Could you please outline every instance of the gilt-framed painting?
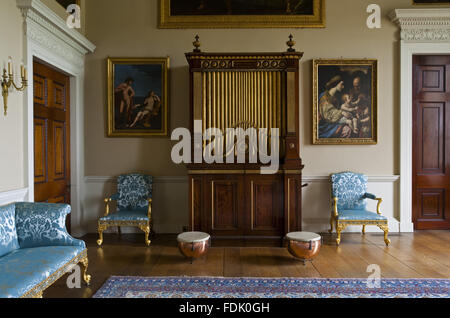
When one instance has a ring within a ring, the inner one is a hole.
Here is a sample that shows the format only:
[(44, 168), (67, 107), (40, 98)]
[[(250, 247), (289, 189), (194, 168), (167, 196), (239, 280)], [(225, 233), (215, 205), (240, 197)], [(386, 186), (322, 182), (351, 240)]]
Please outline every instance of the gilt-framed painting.
[(313, 60), (313, 144), (320, 145), (369, 145), (377, 143), (377, 117), (378, 107), (377, 103), (378, 83), (378, 62), (374, 59), (346, 59), (322, 60)]
[(450, 6), (450, 0), (412, 0), (413, 5), (443, 5)]
[(69, 5), (74, 4), (76, 4), (80, 6), (81, 2), (81, 0), (56, 0), (56, 2), (60, 4), (65, 9), (67, 9)]
[(160, 19), (159, 24), (160, 28), (274, 28), (316, 28), (325, 27), (325, 0), (188, 0), (160, 0)]
[(108, 109), (107, 114), (108, 118), (107, 131), (108, 137), (141, 137), (168, 136), (169, 123), (168, 84), (169, 57), (161, 58), (108, 58), (107, 62), (108, 90)]

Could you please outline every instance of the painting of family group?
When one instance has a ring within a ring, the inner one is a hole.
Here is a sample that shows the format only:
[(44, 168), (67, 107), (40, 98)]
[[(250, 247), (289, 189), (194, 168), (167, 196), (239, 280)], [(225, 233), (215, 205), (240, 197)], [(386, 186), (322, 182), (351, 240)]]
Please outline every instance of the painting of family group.
[(141, 136), (164, 135), (167, 133), (167, 106), (166, 102), (167, 76), (167, 64), (165, 59), (161, 61), (131, 61), (125, 62), (109, 60), (111, 72), (110, 77), (110, 91), (109, 120), (110, 124), (109, 131), (109, 136)]
[(377, 60), (349, 61), (342, 60), (336, 61), (314, 60), (314, 89), (315, 93), (314, 110), (314, 144), (375, 144), (377, 132), (376, 123), (377, 107), (376, 103), (377, 99)]

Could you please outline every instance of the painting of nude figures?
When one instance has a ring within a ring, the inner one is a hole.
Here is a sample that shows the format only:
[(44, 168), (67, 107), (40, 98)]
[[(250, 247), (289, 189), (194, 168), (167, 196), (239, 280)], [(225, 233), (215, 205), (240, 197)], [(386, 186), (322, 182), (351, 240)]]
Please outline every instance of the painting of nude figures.
[(363, 60), (314, 60), (313, 111), (313, 144), (377, 144), (377, 60)]
[(108, 137), (137, 137), (168, 136), (168, 78), (169, 58), (124, 59), (112, 58), (108, 58)]
[(160, 28), (278, 28), (325, 27), (325, 0), (188, 0), (160, 0), (160, 7), (161, 11), (160, 22)]

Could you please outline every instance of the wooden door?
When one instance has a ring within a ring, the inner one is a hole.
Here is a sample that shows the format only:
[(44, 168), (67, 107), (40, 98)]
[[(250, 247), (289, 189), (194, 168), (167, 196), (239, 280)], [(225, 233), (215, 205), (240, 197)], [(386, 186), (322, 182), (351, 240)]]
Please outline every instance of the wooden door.
[(416, 230), (429, 229), (450, 229), (450, 56), (414, 56), (413, 103), (413, 221)]
[(34, 88), (34, 156), (35, 202), (64, 203), (70, 204), (70, 96), (69, 77), (49, 67), (35, 61), (33, 64), (34, 68), (33, 86)]

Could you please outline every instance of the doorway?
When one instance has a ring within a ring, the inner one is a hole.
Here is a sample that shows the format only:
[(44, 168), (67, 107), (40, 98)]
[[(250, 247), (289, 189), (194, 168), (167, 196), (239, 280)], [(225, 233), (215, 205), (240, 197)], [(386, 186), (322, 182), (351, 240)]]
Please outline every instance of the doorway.
[[(36, 202), (59, 203), (63, 203), (70, 204), (71, 193), (70, 188), (70, 87), (70, 77), (54, 69), (35, 60), (33, 63), (33, 76), (34, 140), (34, 198)], [(67, 228), (70, 229), (70, 218), (68, 215)]]
[(412, 193), (413, 221), (415, 230), (450, 230), (450, 55), (413, 55), (413, 150)]

